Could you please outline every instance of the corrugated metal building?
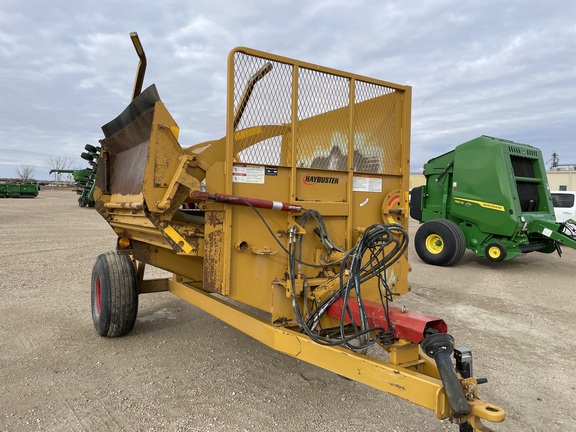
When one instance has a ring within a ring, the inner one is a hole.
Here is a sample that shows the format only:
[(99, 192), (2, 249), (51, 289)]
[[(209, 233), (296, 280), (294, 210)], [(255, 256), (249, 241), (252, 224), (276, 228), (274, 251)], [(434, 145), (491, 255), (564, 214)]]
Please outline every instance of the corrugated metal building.
[(547, 171), (547, 175), (549, 186), (551, 191), (565, 191), (569, 190), (572, 191), (576, 190), (576, 170), (557, 170), (555, 171)]

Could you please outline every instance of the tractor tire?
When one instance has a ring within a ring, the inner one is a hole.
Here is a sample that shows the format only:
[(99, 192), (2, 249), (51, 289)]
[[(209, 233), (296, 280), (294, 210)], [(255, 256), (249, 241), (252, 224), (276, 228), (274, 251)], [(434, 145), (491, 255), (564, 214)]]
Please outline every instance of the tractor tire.
[(82, 153), (81, 154), (81, 158), (90, 162), (91, 162), (95, 159), (94, 158), (95, 155), (85, 152), (84, 152)]
[(95, 147), (89, 144), (86, 144), (85, 146), (85, 150), (92, 153), (97, 153), (98, 151), (99, 150)]
[[(81, 195), (78, 199), (78, 205), (81, 207), (85, 207), (86, 203), (85, 202), (85, 198), (82, 196)], [(80, 193), (82, 194), (82, 190)]]
[(493, 262), (499, 262), (503, 261), (506, 257), (507, 253), (506, 248), (502, 244), (495, 242), (496, 243), (491, 243), (486, 246), (485, 251), (485, 255), (487, 259)]
[(462, 258), (466, 250), (466, 239), (463, 232), (458, 225), (451, 221), (446, 219), (435, 219), (424, 223), (417, 231), (415, 237), (415, 248), (417, 253), (421, 260), (428, 264), (440, 266), (450, 266), (459, 262)]
[(106, 337), (118, 337), (129, 333), (133, 328), (137, 316), (138, 302), (137, 280), (134, 266), (130, 257), (126, 255), (119, 255), (115, 252), (108, 252), (98, 256), (93, 269), (91, 283), (91, 306), (93, 323), (99, 335)]

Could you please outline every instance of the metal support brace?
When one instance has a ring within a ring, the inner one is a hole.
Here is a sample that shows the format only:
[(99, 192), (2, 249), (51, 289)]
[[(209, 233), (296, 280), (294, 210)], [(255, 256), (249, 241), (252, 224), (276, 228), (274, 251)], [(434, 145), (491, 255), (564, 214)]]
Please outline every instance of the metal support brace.
[(192, 189), (200, 189), (200, 184), (198, 180), (186, 172), (186, 169), (191, 162), (195, 160), (196, 156), (182, 155), (179, 159), (179, 164), (175, 174), (162, 199), (160, 202), (156, 203), (156, 208), (162, 211), (170, 208), (171, 201), (175, 195), (180, 184)]

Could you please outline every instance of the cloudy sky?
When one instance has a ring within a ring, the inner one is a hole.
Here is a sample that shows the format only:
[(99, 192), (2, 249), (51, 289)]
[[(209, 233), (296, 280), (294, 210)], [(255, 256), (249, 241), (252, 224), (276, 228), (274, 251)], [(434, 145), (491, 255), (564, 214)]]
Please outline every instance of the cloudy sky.
[(128, 33), (138, 31), (149, 61), (144, 86), (155, 82), (165, 103), (181, 128), (180, 143), (185, 146), (224, 136), (226, 56), (233, 47), (244, 46), (413, 87), (412, 116), (412, 170), (417, 170), (430, 158), (453, 149), (457, 145), (481, 135), (495, 136), (540, 147), (547, 163), (556, 151), (562, 163), (576, 163), (576, 2), (523, 0), (496, 1), (426, 0), (399, 1), (375, 0), (240, 0), (140, 1), (0, 0), (0, 177), (15, 177), (17, 168), (26, 164), (36, 166), (36, 179), (49, 178), (47, 159), (54, 157), (71, 157), (77, 169), (87, 165), (79, 156), (87, 142), (95, 145), (102, 136), (100, 127), (118, 114), (129, 103), (137, 59)]

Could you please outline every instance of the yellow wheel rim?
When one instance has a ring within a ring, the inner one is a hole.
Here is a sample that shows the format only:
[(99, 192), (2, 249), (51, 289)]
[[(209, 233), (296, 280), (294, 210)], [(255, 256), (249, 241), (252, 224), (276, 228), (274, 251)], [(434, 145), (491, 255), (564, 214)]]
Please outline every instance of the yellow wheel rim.
[(493, 259), (496, 259), (500, 257), (501, 255), (501, 251), (498, 247), (494, 246), (493, 246), (489, 248), (488, 252), (489, 256)]
[(441, 237), (439, 235), (435, 234), (430, 234), (426, 239), (425, 244), (426, 248), (430, 253), (434, 254), (438, 254), (442, 252), (444, 247), (443, 241)]

